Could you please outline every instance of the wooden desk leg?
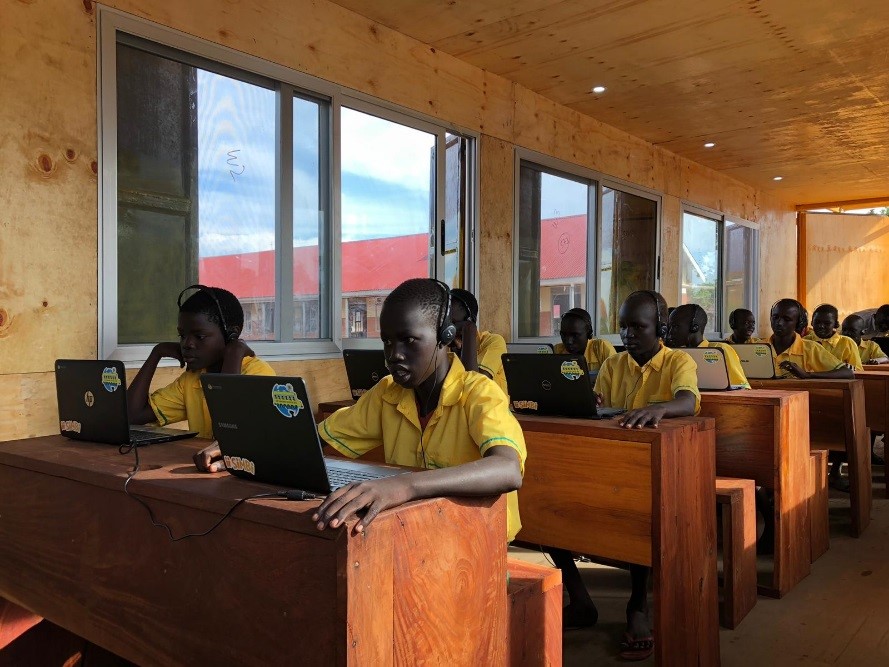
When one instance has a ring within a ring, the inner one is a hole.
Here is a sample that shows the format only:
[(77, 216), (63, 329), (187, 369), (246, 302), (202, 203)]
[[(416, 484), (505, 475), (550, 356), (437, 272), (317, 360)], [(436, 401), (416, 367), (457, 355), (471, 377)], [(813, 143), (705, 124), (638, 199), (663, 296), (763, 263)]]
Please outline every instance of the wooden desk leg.
[(848, 464), (850, 487), (850, 500), (852, 515), (852, 528), (851, 533), (853, 537), (860, 537), (869, 524), (872, 505), (872, 476), (870, 458), (869, 438), (864, 413), (865, 396), (862, 382), (855, 382), (845, 396), (845, 400), (852, 403), (843, 407), (852, 415), (851, 419), (846, 419), (846, 451)]

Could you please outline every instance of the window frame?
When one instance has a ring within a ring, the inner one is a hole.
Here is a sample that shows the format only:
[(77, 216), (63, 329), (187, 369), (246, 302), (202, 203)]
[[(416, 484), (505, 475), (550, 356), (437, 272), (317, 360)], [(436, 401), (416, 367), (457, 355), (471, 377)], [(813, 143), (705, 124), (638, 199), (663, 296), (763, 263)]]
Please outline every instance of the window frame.
[[(118, 359), (133, 367), (146, 360), (154, 344), (118, 344), (117, 165), (117, 50), (118, 32), (149, 42), (159, 56), (168, 48), (190, 64), (251, 83), (251, 77), (275, 83), (278, 96), (276, 127), (276, 287), (276, 336), (284, 320), (292, 324), (293, 305), (285, 296), (285, 285), (292, 302), (292, 273), (282, 272), (281, 251), (292, 244), (293, 223), (292, 154), (280, 149), (286, 144), (292, 148), (293, 96), (300, 96), (327, 104), (327, 150), (320, 155), (322, 187), (328, 193), (326, 218), (322, 224), (324, 240), (319, 233), (320, 274), (319, 327), (321, 334), (327, 328), (327, 338), (277, 341), (251, 341), (250, 345), (259, 356), (274, 360), (339, 357), (343, 348), (353, 346), (341, 334), (340, 310), (341, 306), (341, 149), (340, 114), (342, 105), (411, 127), (432, 128), (443, 138), (447, 131), (469, 139), (466, 153), (467, 173), (465, 196), (467, 216), (463, 251), (465, 255), (463, 280), (465, 288), (475, 290), (479, 280), (477, 223), (479, 216), (478, 191), (478, 159), (479, 133), (292, 69), (102, 5), (97, 13), (97, 128), (99, 172), (97, 257), (98, 300), (97, 335), (98, 353), (101, 358)], [(444, 200), (444, 169), (436, 170), (436, 200)], [(380, 341), (362, 339), (357, 346), (380, 347)], [(437, 246), (439, 239), (437, 229), (430, 229)], [(287, 117), (281, 118), (282, 106)]]
[[(601, 288), (601, 267), (599, 253), (602, 242), (602, 205), (604, 188), (608, 188), (647, 199), (654, 202), (656, 206), (654, 289), (659, 291), (661, 270), (663, 194), (658, 191), (640, 186), (597, 171), (524, 148), (516, 147), (514, 153), (514, 199), (513, 254), (511, 341), (525, 343), (547, 343), (558, 342), (558, 337), (548, 337), (542, 336), (518, 337), (519, 319), (518, 309), (519, 303), (518, 287), (519, 274), (518, 241), (520, 229), (520, 173), (523, 162), (554, 175), (576, 181), (584, 181), (592, 184), (588, 201), (587, 251), (585, 299), (587, 304), (597, 304)], [(615, 344), (621, 344), (619, 334), (599, 334), (598, 306), (588, 310), (592, 318), (594, 334)], [(588, 214), (593, 209), (593, 215)]]
[[(684, 218), (686, 213), (711, 220), (717, 223), (717, 241), (719, 254), (717, 276), (717, 313), (718, 327), (714, 327), (714, 331), (707, 333), (705, 337), (719, 342), (731, 331), (726, 329), (728, 316), (725, 311), (726, 293), (726, 284), (725, 280), (728, 259), (726, 225), (731, 224), (752, 229), (754, 233), (752, 254), (747, 258), (747, 271), (752, 280), (751, 291), (751, 304), (747, 307), (754, 313), (758, 313), (759, 303), (759, 275), (758, 271), (760, 250), (759, 237), (760, 224), (733, 216), (681, 199), (681, 208), (679, 239), (681, 252), (685, 229), (685, 222)], [(682, 273), (681, 268), (677, 273), (677, 292), (681, 298), (682, 282)]]

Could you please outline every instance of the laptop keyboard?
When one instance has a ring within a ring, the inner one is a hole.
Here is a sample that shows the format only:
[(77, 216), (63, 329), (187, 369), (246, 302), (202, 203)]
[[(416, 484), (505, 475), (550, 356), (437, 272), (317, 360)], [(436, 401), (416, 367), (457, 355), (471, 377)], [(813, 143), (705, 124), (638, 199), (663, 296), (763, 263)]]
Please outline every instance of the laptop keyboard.
[(334, 467), (327, 467), (327, 473), (332, 491), (352, 483), (377, 479), (381, 476), (371, 472), (365, 472), (351, 469), (347, 470)]

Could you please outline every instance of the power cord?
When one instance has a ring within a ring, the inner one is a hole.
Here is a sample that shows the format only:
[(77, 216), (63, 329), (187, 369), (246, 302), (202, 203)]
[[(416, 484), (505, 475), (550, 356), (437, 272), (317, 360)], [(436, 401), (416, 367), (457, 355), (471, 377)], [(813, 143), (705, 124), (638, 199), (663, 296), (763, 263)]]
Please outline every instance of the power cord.
[(279, 498), (302, 501), (318, 499), (324, 497), (312, 493), (299, 490), (286, 490), (254, 494), (237, 500), (212, 526), (203, 532), (195, 533), (187, 533), (177, 537), (173, 535), (172, 528), (167, 524), (157, 519), (150, 505), (137, 495), (131, 494), (128, 488), (130, 482), (139, 473), (140, 467), (139, 447), (137, 443), (130, 443), (119, 446), (119, 453), (124, 456), (132, 451), (135, 455), (135, 461), (133, 469), (128, 473), (124, 485), (125, 494), (143, 506), (147, 512), (151, 523), (154, 527), (161, 528), (165, 530), (171, 542), (176, 542), (193, 537), (202, 537), (210, 534), (235, 512), (237, 508), (248, 500), (268, 498)]

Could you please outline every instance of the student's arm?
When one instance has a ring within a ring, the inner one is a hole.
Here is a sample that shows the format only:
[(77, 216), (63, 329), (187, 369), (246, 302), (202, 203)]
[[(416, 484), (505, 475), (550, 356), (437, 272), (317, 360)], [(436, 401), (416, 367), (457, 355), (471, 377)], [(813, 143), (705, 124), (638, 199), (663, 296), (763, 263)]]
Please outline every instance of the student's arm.
[(130, 424), (144, 424), (155, 422), (157, 418), (149, 403), (149, 388), (158, 364), (162, 358), (172, 358), (178, 360), (181, 368), (185, 365), (182, 356), (181, 347), (178, 343), (170, 342), (156, 344), (148, 358), (142, 366), (133, 381), (127, 389), (127, 407)]
[[(468, 320), (466, 320), (455, 324), (461, 339), (461, 349), (459, 355), (460, 360), (465, 369), (469, 371), (485, 372), (479, 368), (478, 357), (478, 342), (477, 329), (474, 323)], [(492, 376), (485, 373), (488, 377)]]
[(360, 534), (381, 511), (418, 499), (443, 496), (484, 496), (500, 494), (519, 489), (522, 480), (518, 453), (512, 447), (496, 446), (488, 449), (481, 460), (447, 468), (410, 473), (346, 486), (329, 495), (312, 517), (320, 531), (328, 527), (336, 528), (351, 516), (364, 512), (363, 517), (354, 530)]
[(816, 372), (807, 372), (796, 363), (788, 361), (785, 361), (780, 364), (780, 368), (784, 369), (800, 379), (855, 379), (854, 372), (851, 368), (845, 366), (832, 370), (828, 370)]
[(503, 365), (502, 356), (507, 353), (507, 346), (504, 338), (498, 334), (488, 332), (483, 339), (483, 345), (479, 352), (479, 371), (493, 380), (498, 374), (502, 374)]
[(633, 410), (623, 414), (618, 419), (618, 423), (625, 428), (641, 428), (645, 426), (657, 427), (662, 419), (676, 417), (694, 416), (696, 407), (696, 396), (691, 390), (679, 390), (671, 401), (654, 404)]
[(246, 343), (243, 339), (238, 338), (234, 341), (226, 343), (224, 350), (221, 369), (221, 373), (232, 374), (241, 374), (243, 358), (248, 357), (254, 357), (255, 353)]

